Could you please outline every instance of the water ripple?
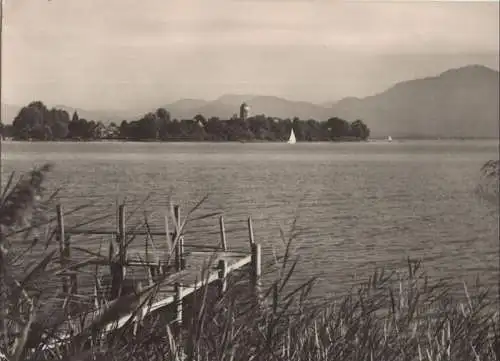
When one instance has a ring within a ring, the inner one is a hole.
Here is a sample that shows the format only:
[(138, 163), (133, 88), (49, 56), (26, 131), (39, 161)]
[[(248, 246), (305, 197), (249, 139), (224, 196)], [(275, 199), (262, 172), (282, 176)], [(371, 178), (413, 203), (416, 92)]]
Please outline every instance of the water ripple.
[[(478, 180), (480, 167), (486, 160), (496, 158), (498, 151), (496, 142), (404, 142), (387, 145), (353, 144), (299, 144), (293, 149), (276, 144), (151, 144), (129, 143), (6, 143), (4, 147), (4, 172), (28, 170), (33, 164), (51, 161), (57, 166), (49, 181), (51, 188), (64, 185), (61, 198), (66, 210), (87, 202), (95, 203), (93, 209), (68, 217), (67, 224), (104, 212), (114, 215), (116, 202), (127, 198), (129, 209), (139, 205), (149, 193), (148, 215), (154, 230), (163, 230), (169, 196), (181, 204), (183, 214), (207, 193), (211, 196), (202, 208), (203, 212), (222, 211), (225, 215), (228, 238), (231, 248), (248, 249), (247, 215), (253, 216), (256, 239), (263, 243), (265, 257), (271, 260), (272, 248), (283, 249), (279, 227), (288, 232), (295, 217), (298, 235), (294, 250), (301, 258), (296, 282), (321, 273), (321, 280), (315, 295), (336, 293), (346, 289), (357, 279), (364, 279), (377, 267), (393, 267), (403, 264), (407, 256), (422, 259), (426, 270), (432, 275), (452, 278), (458, 286), (464, 280), (474, 281), (478, 274), (484, 283), (496, 287), (498, 276), (498, 210), (477, 198), (474, 192)], [(209, 219), (188, 227), (186, 242), (216, 244), (219, 240), (217, 219)], [(145, 215), (139, 213), (129, 220), (130, 225), (140, 223)], [(100, 226), (111, 228), (116, 226), (114, 219)]]

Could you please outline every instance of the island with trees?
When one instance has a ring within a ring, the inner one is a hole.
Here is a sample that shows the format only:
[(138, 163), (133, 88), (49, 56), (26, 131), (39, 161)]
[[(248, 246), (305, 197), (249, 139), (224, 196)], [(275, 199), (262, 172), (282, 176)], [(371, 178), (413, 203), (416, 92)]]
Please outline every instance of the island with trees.
[(229, 119), (220, 119), (216, 117), (207, 118), (199, 114), (190, 119), (172, 119), (168, 110), (161, 108), (143, 115), (140, 119), (130, 121), (124, 120), (119, 125), (112, 122), (106, 125), (102, 122), (80, 118), (76, 111), (71, 116), (67, 111), (55, 108), (49, 109), (42, 101), (35, 101), (22, 108), (14, 119), (11, 125), (0, 124), (0, 130), (3, 138), (16, 140), (49, 141), (63, 141), (67, 140), (80, 141), (107, 140), (151, 141), (240, 141), (244, 142), (257, 141), (285, 141), (293, 128), (297, 141), (364, 141), (369, 138), (370, 130), (362, 120), (356, 120), (352, 122), (336, 117), (332, 117), (326, 121), (320, 121), (312, 119), (304, 120), (296, 118), (290, 119), (282, 119), (260, 115), (250, 116), (245, 112), (241, 110), (239, 116), (235, 114)]

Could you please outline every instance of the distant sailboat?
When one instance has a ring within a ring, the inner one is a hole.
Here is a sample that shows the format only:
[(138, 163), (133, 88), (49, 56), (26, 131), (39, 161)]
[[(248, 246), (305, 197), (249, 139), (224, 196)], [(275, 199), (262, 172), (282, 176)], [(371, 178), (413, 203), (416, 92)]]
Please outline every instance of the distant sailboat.
[(293, 128), (292, 128), (290, 136), (287, 142), (287, 144), (294, 144), (296, 143), (296, 139)]
[(388, 142), (392, 142), (392, 137), (390, 136), (388, 136), (387, 140)]

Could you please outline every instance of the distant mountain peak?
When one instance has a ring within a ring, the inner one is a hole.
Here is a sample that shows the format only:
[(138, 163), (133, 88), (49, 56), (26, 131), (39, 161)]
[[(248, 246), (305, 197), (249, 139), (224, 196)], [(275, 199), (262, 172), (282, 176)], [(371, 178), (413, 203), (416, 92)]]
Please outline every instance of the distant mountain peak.
[(441, 75), (446, 74), (453, 74), (463, 72), (471, 72), (478, 73), (480, 72), (487, 73), (491, 74), (498, 73), (498, 71), (483, 65), (477, 64), (470, 64), (472, 65), (461, 66), (463, 67), (452, 68), (445, 71), (441, 73)]
[(499, 71), (480, 65), (469, 65), (463, 67), (451, 69), (434, 76), (399, 82), (385, 91), (374, 95), (357, 100), (346, 98), (334, 104), (332, 109), (339, 117), (347, 119), (363, 119), (372, 130), (372, 135), (386, 135), (399, 136), (414, 135), (434, 137), (483, 137), (487, 138), (498, 134), (499, 105)]
[(208, 101), (202, 99), (190, 98), (184, 98), (176, 101), (170, 104), (169, 106), (177, 106), (186, 108), (193, 107), (199, 107), (204, 105), (208, 103)]
[(482, 65), (475, 64), (457, 68), (453, 68), (445, 71), (441, 73), (438, 77), (443, 78), (453, 78), (458, 80), (463, 78), (473, 80), (479, 80), (488, 78), (493, 77), (498, 77), (499, 73), (498, 71)]
[(215, 101), (228, 104), (247, 102), (252, 101), (250, 100), (258, 96), (254, 94), (223, 94), (215, 100)]

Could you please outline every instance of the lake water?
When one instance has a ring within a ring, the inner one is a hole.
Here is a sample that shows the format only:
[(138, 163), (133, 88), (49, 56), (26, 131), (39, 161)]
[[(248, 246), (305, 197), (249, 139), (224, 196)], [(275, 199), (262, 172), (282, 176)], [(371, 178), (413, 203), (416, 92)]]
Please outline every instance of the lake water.
[[(353, 281), (353, 275), (364, 280), (377, 267), (397, 267), (403, 265), (407, 257), (422, 259), (424, 268), (432, 275), (451, 279), (459, 285), (462, 281), (473, 282), (478, 275), (484, 283), (497, 287), (499, 272), (498, 210), (494, 203), (484, 201), (475, 192), (482, 164), (489, 159), (498, 159), (498, 141), (405, 141), (389, 143), (300, 143), (293, 145), (270, 143), (68, 143), (3, 143), (3, 181), (9, 171), (24, 171), (48, 161), (56, 165), (50, 177), (49, 188), (63, 187), (60, 197), (66, 210), (85, 202), (92, 202), (95, 208), (86, 212), (95, 215), (102, 211), (113, 214), (116, 201), (126, 196), (131, 208), (151, 193), (148, 205), (152, 226), (160, 231), (164, 228), (163, 219), (169, 195), (186, 210), (208, 193), (209, 198), (198, 213), (224, 211), (230, 247), (248, 249), (246, 216), (253, 216), (256, 240), (263, 244), (267, 261), (271, 259), (272, 249), (283, 250), (279, 228), (283, 226), (286, 234), (295, 218), (298, 236), (293, 245), (294, 252), (301, 257), (298, 280), (314, 275), (321, 275), (314, 294), (319, 295), (343, 292)], [(219, 238), (217, 218), (192, 223), (185, 243), (217, 243)], [(78, 222), (80, 215), (67, 221)], [(141, 217), (140, 213), (134, 218), (137, 223)]]

